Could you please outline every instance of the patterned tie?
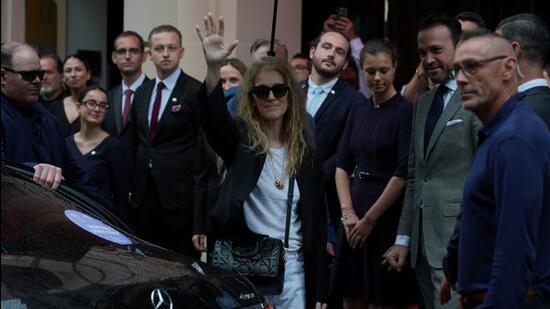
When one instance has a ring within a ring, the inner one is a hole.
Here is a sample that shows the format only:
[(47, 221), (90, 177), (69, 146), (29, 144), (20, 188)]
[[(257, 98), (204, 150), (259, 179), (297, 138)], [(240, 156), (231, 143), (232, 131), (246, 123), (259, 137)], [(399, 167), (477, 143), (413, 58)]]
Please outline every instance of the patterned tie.
[(313, 98), (312, 98), (307, 106), (307, 111), (313, 118), (321, 105), (321, 97), (324, 92), (323, 88), (319, 86), (313, 89)]
[(154, 100), (151, 118), (150, 123), (150, 136), (152, 140), (156, 134), (156, 130), (158, 122), (158, 118), (161, 104), (162, 96), (162, 90), (164, 86), (163, 82), (159, 82), (157, 85), (156, 94), (155, 100)]
[(438, 120), (442, 113), (444, 106), (443, 96), (447, 92), (448, 88), (444, 85), (440, 85), (437, 90), (432, 102), (429, 112), (427, 116), (425, 127), (424, 146), (424, 152), (426, 155), (427, 148), (434, 129)]
[(124, 92), (125, 97), (124, 106), (121, 122), (121, 128), (124, 128), (127, 122), (130, 109), (131, 105), (131, 98), (134, 90), (128, 89)]

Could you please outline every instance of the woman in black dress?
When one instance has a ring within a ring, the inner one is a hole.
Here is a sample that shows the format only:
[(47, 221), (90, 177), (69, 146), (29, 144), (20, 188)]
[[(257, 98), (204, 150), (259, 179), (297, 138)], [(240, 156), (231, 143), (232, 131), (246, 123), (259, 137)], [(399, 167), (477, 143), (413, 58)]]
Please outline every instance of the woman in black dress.
[(51, 107), (50, 110), (58, 119), (62, 131), (66, 137), (80, 131), (79, 111), (77, 106), (79, 97), (82, 92), (90, 82), (91, 78), (91, 73), (89, 65), (83, 57), (77, 54), (73, 54), (66, 57), (63, 63), (63, 76), (65, 84), (70, 93), (64, 100), (55, 102)]
[(89, 86), (81, 92), (77, 108), (79, 113), (81, 130), (75, 134), (66, 138), (66, 143), (69, 154), (80, 167), (89, 174), (91, 188), (87, 190), (100, 204), (113, 209), (122, 216), (126, 215), (128, 205), (129, 185), (129, 157), (126, 149), (116, 138), (111, 136), (100, 127), (109, 108), (107, 92), (98, 86)]
[(417, 287), (412, 271), (408, 269), (401, 272), (388, 272), (382, 263), (384, 252), (393, 245), (395, 238), (401, 210), (407, 174), (407, 160), (411, 128), (412, 104), (397, 93), (393, 85), (396, 68), (396, 57), (394, 48), (389, 41), (374, 40), (367, 42), (361, 53), (362, 64), (368, 86), (374, 93), (368, 104), (357, 104), (350, 112), (337, 154), (336, 186), (342, 210), (342, 225), (338, 235), (337, 258), (332, 276), (331, 288), (332, 294), (344, 297), (345, 308), (367, 308), (369, 303), (381, 306), (397, 307), (416, 302)]

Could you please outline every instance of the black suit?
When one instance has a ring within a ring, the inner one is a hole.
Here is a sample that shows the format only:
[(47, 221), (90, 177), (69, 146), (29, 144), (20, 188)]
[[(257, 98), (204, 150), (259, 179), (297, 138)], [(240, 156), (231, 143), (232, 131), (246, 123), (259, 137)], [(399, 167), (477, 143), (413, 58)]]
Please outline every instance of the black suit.
[[(250, 149), (246, 125), (241, 119), (234, 121), (227, 110), (223, 97), (220, 83), (209, 97), (205, 97), (206, 89), (201, 90), (202, 97), (200, 107), (201, 123), (211, 145), (216, 152), (224, 161), (228, 169), (215, 206), (209, 213), (214, 234), (221, 237), (238, 236), (245, 237), (251, 233), (246, 224), (243, 206), (244, 202), (255, 188), (263, 168), (267, 156)], [(327, 275), (325, 250), (326, 242), (326, 230), (325, 205), (323, 200), (321, 170), (311, 149), (305, 156), (297, 174), (296, 179), (300, 192), (299, 213), (302, 224), (303, 247), (306, 294), (306, 308), (313, 308), (316, 301), (325, 301), (327, 288)]]
[[(129, 147), (129, 135), (127, 129), (131, 120), (131, 114), (128, 118), (125, 126), (122, 128), (122, 102), (123, 96), (122, 89), (122, 85), (117, 85), (108, 91), (108, 98), (110, 109), (103, 122), (103, 127), (110, 135), (118, 137), (125, 145)], [(146, 75), (142, 84), (150, 80)]]
[(537, 86), (529, 89), (523, 92), (525, 96), (524, 100), (533, 110), (546, 124), (550, 129), (550, 88), (545, 86)]
[[(335, 186), (336, 154), (349, 112), (353, 104), (360, 102), (366, 102), (366, 97), (353, 88), (340, 78), (331, 90), (314, 116), (316, 148), (319, 160), (322, 164), (323, 170), (325, 177), (325, 187), (327, 198), (327, 202), (332, 223), (336, 228), (339, 223), (341, 212)], [(302, 87), (307, 98), (308, 83), (307, 80), (302, 83)]]
[(152, 139), (149, 132), (148, 110), (156, 80), (146, 81), (135, 93), (131, 111), (131, 121), (128, 126), (130, 146), (135, 162), (130, 207), (134, 209), (131, 218), (142, 237), (176, 251), (195, 254), (191, 241), (192, 231), (195, 175), (200, 173), (195, 162), (200, 155), (197, 150), (198, 127), (197, 100), (196, 93), (200, 86), (199, 82), (182, 71), (168, 99), (157, 126), (156, 133)]

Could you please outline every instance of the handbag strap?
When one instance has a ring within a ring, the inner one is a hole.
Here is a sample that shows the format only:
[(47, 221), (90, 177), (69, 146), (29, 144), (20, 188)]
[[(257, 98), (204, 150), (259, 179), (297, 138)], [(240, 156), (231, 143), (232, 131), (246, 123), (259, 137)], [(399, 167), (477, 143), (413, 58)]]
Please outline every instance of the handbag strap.
[(290, 228), (291, 210), (293, 202), (294, 184), (295, 178), (296, 177), (292, 176), (290, 177), (289, 178), (289, 182), (287, 200), (286, 224), (285, 229), (284, 247), (288, 249), (289, 247), (289, 230)]

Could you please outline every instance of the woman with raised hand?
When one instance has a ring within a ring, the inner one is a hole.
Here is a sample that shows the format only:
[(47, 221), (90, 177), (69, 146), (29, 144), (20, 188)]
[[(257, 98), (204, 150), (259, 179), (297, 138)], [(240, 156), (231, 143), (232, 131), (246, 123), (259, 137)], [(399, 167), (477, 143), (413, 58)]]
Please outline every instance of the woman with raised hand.
[(89, 188), (83, 188), (101, 204), (116, 211), (121, 216), (127, 215), (129, 190), (129, 156), (126, 149), (116, 137), (112, 137), (102, 129), (101, 125), (109, 109), (107, 92), (99, 86), (88, 86), (80, 92), (77, 107), (79, 115), (80, 131), (66, 138), (66, 142), (68, 153), (80, 168), (88, 173), (89, 179)]
[(291, 179), (294, 187), (291, 206), (289, 236), (283, 289), (281, 295), (267, 295), (268, 301), (277, 308), (321, 308), (325, 301), (327, 284), (325, 203), (323, 198), (321, 170), (314, 154), (302, 94), (288, 65), (275, 59), (270, 59), (254, 64), (247, 73), (242, 87), (236, 117), (232, 119), (225, 105), (220, 80), (220, 67), (239, 42), (227, 46), (223, 43), (224, 19), (219, 18), (219, 29), (210, 14), (204, 18), (206, 33), (202, 34), (197, 25), (197, 33), (202, 44), (207, 64), (207, 74), (205, 83), (201, 89), (200, 120), (211, 146), (227, 165), (227, 174), (221, 188), (216, 204), (210, 213), (213, 237), (247, 238), (258, 234), (284, 240), (288, 191)]

